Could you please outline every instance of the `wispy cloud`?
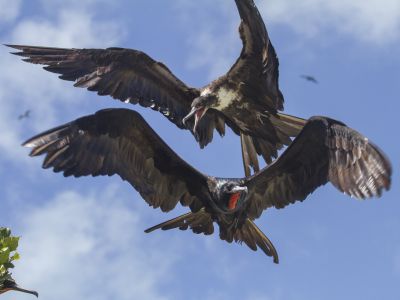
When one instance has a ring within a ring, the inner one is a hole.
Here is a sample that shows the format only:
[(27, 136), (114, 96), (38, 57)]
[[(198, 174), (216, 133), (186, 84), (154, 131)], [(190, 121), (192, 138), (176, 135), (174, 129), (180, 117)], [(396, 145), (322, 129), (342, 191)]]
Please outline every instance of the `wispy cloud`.
[[(131, 201), (123, 201), (124, 196), (114, 187), (104, 188), (101, 193), (80, 194), (73, 191), (63, 191), (50, 200), (46, 204), (26, 209), (18, 215), (21, 221), (18, 234), (22, 235), (20, 250), (22, 258), (14, 272), (14, 277), (25, 286), (37, 289), (43, 299), (100, 299), (149, 299), (160, 300), (169, 298), (163, 289), (168, 283), (168, 277), (178, 257), (177, 245), (165, 243), (160, 247), (162, 237), (144, 235), (142, 217), (147, 215), (138, 206), (134, 207)], [(25, 299), (25, 295), (10, 294), (3, 299)]]
[(16, 26), (11, 36), (13, 43), (21, 43), (39, 45), (50, 45), (56, 47), (93, 47), (114, 45), (119, 40), (120, 36), (117, 24), (110, 21), (101, 21), (96, 19), (91, 12), (71, 9), (61, 9), (58, 13), (58, 18), (54, 21), (49, 19), (41, 20), (37, 20), (33, 19), (23, 20)]
[(0, 24), (3, 23), (13, 21), (18, 15), (20, 11), (21, 1), (21, 0), (10, 1), (6, 0), (0, 0)]
[(379, 45), (392, 42), (400, 37), (400, 2), (396, 0), (358, 0), (350, 1), (342, 0), (334, 1), (312, 0), (297, 1), (289, 0), (273, 0), (269, 1), (257, 1), (262, 13), (270, 24), (276, 23), (288, 26), (292, 29), (305, 37), (319, 37), (326, 34), (329, 30), (348, 35), (353, 39)]

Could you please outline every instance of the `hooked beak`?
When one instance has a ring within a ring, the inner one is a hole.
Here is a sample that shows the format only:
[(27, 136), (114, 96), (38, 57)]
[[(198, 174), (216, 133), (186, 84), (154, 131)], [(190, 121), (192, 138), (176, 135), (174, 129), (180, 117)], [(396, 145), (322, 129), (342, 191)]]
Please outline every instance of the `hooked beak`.
[(195, 120), (193, 128), (193, 132), (197, 133), (196, 132), (199, 120), (204, 116), (208, 108), (206, 107), (197, 107), (199, 108), (193, 107), (191, 111), (183, 118), (182, 122), (186, 127), (186, 123), (188, 119), (190, 119), (193, 115), (195, 116)]
[(34, 295), (37, 297), (38, 297), (38, 292), (30, 290), (24, 289), (15, 284), (14, 286), (5, 288), (1, 290), (0, 289), (0, 294), (4, 293), (8, 291), (14, 291), (21, 292)]
[(245, 190), (246, 194), (248, 192), (248, 188), (246, 186), (242, 187), (240, 186), (236, 186), (232, 188), (231, 192), (233, 193), (244, 192)]

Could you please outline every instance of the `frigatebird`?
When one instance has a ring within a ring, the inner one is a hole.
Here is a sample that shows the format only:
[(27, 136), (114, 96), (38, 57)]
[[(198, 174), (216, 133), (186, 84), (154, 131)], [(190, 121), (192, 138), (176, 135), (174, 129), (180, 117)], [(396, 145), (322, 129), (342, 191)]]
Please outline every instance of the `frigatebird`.
[[(212, 141), (214, 128), (222, 137), (225, 133), (225, 123), (241, 138), (242, 151), (246, 173), (250, 173), (251, 166), (255, 172), (259, 170), (257, 154), (262, 155), (267, 163), (277, 156), (277, 150), (290, 143), (292, 137), (296, 136), (305, 123), (303, 119), (277, 112), (283, 109), (284, 99), (278, 84), (278, 58), (270, 40), (263, 20), (253, 0), (235, 0), (241, 19), (239, 30), (243, 46), (240, 56), (226, 74), (202, 88), (189, 87), (175, 76), (164, 64), (156, 61), (141, 51), (121, 48), (95, 49), (70, 49), (13, 45), (6, 45), (21, 51), (13, 53), (25, 58), (23, 60), (31, 63), (45, 65), (44, 70), (60, 74), (59, 78), (75, 82), (74, 86), (86, 88), (101, 95), (110, 95), (114, 98), (122, 101), (141, 105), (159, 111), (180, 128), (190, 129), (202, 148)], [(194, 115), (194, 120), (188, 118)]]
[(22, 288), (16, 284), (16, 283), (12, 278), (8, 278), (4, 280), (4, 281), (0, 286), (0, 294), (6, 293), (6, 292), (10, 291), (14, 291), (26, 293), (34, 295), (37, 297), (38, 297), (38, 292), (31, 290), (29, 290)]
[(318, 84), (318, 82), (316, 78), (314, 76), (302, 74), (302, 75), (299, 76), (304, 79), (313, 83)]
[(148, 229), (146, 233), (156, 229), (189, 228), (196, 233), (213, 234), (215, 221), (219, 226), (220, 238), (230, 243), (233, 241), (246, 243), (252, 250), (260, 248), (278, 264), (278, 255), (272, 243), (253, 222), (266, 209), (271, 207), (282, 208), (297, 201), (302, 201), (318, 187), (330, 181), (340, 191), (359, 199), (381, 195), (382, 189), (389, 189), (391, 180), (391, 165), (380, 150), (365, 137), (340, 122), (324, 117), (314, 117), (308, 120), (301, 132), (277, 160), (252, 176), (241, 178), (220, 178), (202, 174), (178, 156), (151, 128), (138, 112), (126, 109), (107, 109), (46, 131), (26, 141), (23, 145), (32, 148), (31, 156), (46, 154), (42, 168), (52, 168), (56, 172), (63, 172), (64, 176), (93, 176), (117, 174), (132, 185), (149, 205), (167, 212), (173, 209), (178, 203), (190, 207), (191, 212)]
[(22, 115), (21, 113), (18, 117), (18, 120), (21, 120), (25, 118), (29, 118), (30, 116), (31, 111), (30, 110), (26, 110)]

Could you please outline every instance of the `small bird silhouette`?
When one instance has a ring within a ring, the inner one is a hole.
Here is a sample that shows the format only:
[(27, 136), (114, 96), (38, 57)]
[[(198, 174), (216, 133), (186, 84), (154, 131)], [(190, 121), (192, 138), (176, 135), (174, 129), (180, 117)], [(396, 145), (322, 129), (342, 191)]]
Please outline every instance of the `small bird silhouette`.
[(18, 120), (21, 120), (25, 118), (29, 118), (30, 116), (31, 111), (30, 110), (26, 110), (24, 113), (18, 116)]
[(315, 77), (314, 77), (310, 75), (300, 75), (301, 78), (303, 78), (308, 81), (312, 82), (316, 84), (318, 84), (318, 82)]

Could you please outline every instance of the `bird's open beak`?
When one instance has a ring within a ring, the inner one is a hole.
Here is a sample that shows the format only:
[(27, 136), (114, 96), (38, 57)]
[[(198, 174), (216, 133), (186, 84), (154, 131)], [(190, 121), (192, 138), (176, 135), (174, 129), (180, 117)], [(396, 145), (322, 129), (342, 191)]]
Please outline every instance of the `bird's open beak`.
[(8, 291), (14, 291), (21, 292), (34, 295), (37, 297), (38, 297), (38, 292), (30, 290), (25, 289), (18, 286), (19, 285), (14, 285), (16, 286), (6, 288), (2, 290), (0, 290), (0, 294), (4, 293)]
[(193, 128), (193, 132), (197, 133), (196, 132), (199, 120), (204, 116), (208, 108), (204, 107), (193, 107), (191, 111), (186, 115), (182, 121), (182, 122), (186, 127), (186, 124), (187, 120), (191, 118), (194, 114), (195, 118), (195, 122)]

